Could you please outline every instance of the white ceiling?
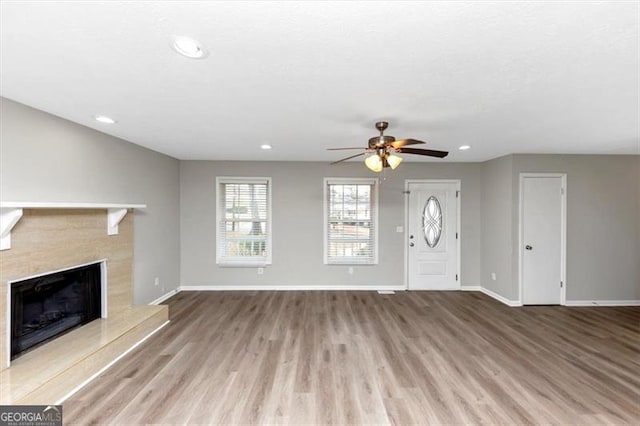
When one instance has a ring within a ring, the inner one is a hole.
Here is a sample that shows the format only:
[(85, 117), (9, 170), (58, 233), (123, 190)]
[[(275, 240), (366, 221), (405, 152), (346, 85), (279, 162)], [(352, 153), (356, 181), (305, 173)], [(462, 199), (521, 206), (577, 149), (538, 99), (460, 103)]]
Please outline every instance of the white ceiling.
[[(23, 2), (1, 1), (1, 95), (180, 159), (284, 160), (335, 160), (350, 152), (326, 152), (326, 147), (365, 146), (368, 138), (377, 134), (372, 124), (381, 118), (392, 122), (387, 134), (426, 140), (429, 148), (452, 150), (446, 161), (480, 161), (511, 153), (640, 153), (639, 118), (639, 2), (218, 2), (105, 2)], [(206, 59), (193, 61), (170, 50), (171, 35), (186, 35), (199, 39), (211, 52)], [(111, 126), (94, 122), (93, 114), (104, 114), (119, 120)], [(269, 153), (259, 149), (263, 142), (275, 146)], [(422, 157), (405, 155), (407, 161), (425, 161)], [(457, 151), (462, 144), (473, 145), (470, 151)]]

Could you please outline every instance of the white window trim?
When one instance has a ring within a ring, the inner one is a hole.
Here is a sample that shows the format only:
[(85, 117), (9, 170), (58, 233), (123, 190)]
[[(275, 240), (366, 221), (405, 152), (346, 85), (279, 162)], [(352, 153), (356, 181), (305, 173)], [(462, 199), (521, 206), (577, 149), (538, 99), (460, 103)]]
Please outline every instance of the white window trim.
[[(324, 252), (324, 265), (360, 265), (365, 266), (378, 264), (379, 244), (378, 246), (379, 224), (378, 216), (379, 208), (378, 197), (379, 188), (378, 179), (374, 178), (350, 178), (329, 177), (323, 179), (323, 210)], [(346, 185), (361, 184), (371, 184), (374, 188), (373, 200), (374, 210), (373, 214), (374, 232), (374, 253), (372, 262), (368, 262), (358, 261), (357, 258), (349, 259), (345, 258), (345, 261), (337, 261), (329, 262), (328, 249), (328, 225), (329, 221), (328, 208), (328, 184)]]
[[(221, 267), (262, 267), (272, 264), (272, 181), (271, 177), (245, 177), (223, 176), (217, 176), (215, 188), (216, 196), (216, 235), (215, 239), (216, 249), (216, 264)], [(267, 210), (266, 231), (267, 235), (266, 242), (266, 259), (257, 259), (253, 260), (249, 259), (234, 258), (225, 258), (221, 253), (221, 249), (219, 246), (218, 232), (220, 228), (220, 220), (225, 217), (220, 206), (221, 196), (220, 185), (225, 183), (254, 184), (267, 184)]]

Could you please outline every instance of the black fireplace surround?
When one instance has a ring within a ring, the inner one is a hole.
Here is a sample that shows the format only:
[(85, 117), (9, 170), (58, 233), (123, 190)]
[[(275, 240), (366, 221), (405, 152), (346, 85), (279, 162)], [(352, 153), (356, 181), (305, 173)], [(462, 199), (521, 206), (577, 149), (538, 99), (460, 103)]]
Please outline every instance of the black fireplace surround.
[(101, 263), (96, 263), (89, 265), (12, 283), (11, 288), (11, 360), (29, 350), (86, 323), (101, 317)]

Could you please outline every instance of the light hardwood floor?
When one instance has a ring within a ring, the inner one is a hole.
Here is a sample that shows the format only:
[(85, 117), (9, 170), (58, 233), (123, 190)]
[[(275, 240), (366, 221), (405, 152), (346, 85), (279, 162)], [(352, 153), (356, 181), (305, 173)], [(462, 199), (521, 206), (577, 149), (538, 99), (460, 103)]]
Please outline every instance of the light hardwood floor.
[(636, 423), (640, 422), (640, 308), (507, 307), (482, 294), (466, 292), (405, 292), (385, 296), (372, 292), (321, 292), (183, 292), (169, 299), (171, 323), (144, 344), (63, 404), (65, 423), (268, 424), (450, 424), (470, 423), (509, 424), (537, 423), (572, 424)]

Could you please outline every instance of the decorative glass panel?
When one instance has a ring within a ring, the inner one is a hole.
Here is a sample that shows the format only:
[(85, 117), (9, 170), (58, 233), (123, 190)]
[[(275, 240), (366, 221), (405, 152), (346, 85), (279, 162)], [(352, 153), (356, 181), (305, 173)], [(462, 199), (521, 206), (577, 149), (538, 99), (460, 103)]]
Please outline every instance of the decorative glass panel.
[(423, 210), (423, 229), (425, 241), (430, 248), (436, 247), (439, 243), (442, 232), (443, 223), (441, 206), (438, 200), (435, 196), (430, 196), (427, 201)]

